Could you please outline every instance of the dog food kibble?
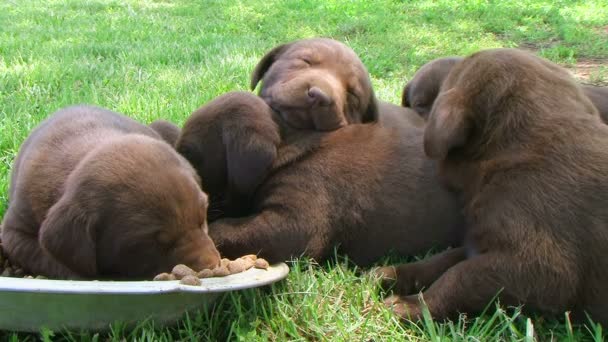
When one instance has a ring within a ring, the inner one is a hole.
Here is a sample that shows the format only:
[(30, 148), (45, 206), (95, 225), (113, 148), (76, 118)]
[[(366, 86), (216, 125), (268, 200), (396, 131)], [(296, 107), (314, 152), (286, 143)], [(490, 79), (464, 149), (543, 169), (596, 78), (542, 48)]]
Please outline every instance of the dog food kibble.
[(247, 270), (247, 264), (248, 264), (245, 260), (241, 258), (238, 258), (234, 260), (229, 262), (227, 267), (231, 274), (239, 273), (244, 271)]
[(176, 279), (175, 275), (167, 273), (162, 273), (160, 274), (159, 274), (152, 279), (155, 281), (165, 281), (174, 280)]
[[(160, 273), (153, 278), (154, 281), (161, 281), (180, 280), (181, 284), (196, 286), (201, 286), (201, 278), (222, 277), (243, 272), (248, 270), (253, 267), (260, 269), (269, 269), (269, 264), (264, 258), (258, 258), (255, 254), (250, 254), (233, 260), (222, 258), (219, 266), (213, 269), (207, 269), (197, 272), (185, 265), (181, 264), (175, 266), (170, 273)], [(2, 245), (0, 240), (0, 276), (7, 277), (22, 277), (26, 279), (48, 279), (44, 276), (40, 275), (27, 275), (24, 270), (11, 264), (2, 249)]]
[(180, 284), (195, 286), (200, 286), (201, 284), (201, 282), (199, 278), (195, 275), (186, 275), (180, 280)]
[(13, 272), (13, 276), (18, 277), (24, 277), (25, 273), (22, 268), (16, 268)]
[(184, 278), (186, 276), (196, 276), (197, 272), (196, 272), (187, 266), (182, 264), (179, 264), (174, 267), (171, 273), (175, 276), (175, 278), (179, 280), (180, 279)]
[(13, 271), (11, 267), (5, 267), (1, 275), (2, 276), (7, 277), (11, 277), (13, 275)]
[(198, 272), (197, 276), (200, 278), (209, 278), (214, 276), (214, 274), (213, 270), (207, 269), (201, 270), (203, 271)]
[(269, 264), (266, 260), (262, 258), (258, 258), (255, 262), (255, 268), (262, 269), (268, 269), (269, 265)]
[(221, 277), (225, 276), (230, 275), (230, 272), (226, 266), (220, 266), (214, 269), (213, 270), (213, 276), (216, 277)]
[(248, 259), (254, 262), (255, 262), (256, 259), (257, 261), (257, 256), (254, 254), (248, 254), (250, 255), (246, 255), (241, 258), (244, 259)]

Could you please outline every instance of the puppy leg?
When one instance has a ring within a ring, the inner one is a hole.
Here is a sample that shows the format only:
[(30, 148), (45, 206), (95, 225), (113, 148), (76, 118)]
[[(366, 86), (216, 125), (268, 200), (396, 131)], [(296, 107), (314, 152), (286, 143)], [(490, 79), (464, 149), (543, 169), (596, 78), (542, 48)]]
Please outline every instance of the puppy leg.
[(466, 258), (466, 252), (464, 247), (450, 249), (426, 259), (420, 261), (393, 266), (382, 267), (375, 270), (375, 274), (382, 278), (382, 286), (388, 288), (392, 286), (393, 291), (401, 295), (407, 295), (415, 293), (427, 288), (448, 269)]
[(402, 297), (392, 296), (385, 300), (385, 304), (390, 307), (401, 317), (405, 319), (417, 320), (422, 317), (422, 299), (423, 299), (434, 319), (439, 320), (454, 317), (460, 312), (471, 313), (480, 313), (498, 294), (502, 305), (516, 305), (523, 303), (542, 311), (555, 313), (569, 309), (573, 302), (576, 292), (576, 285), (571, 274), (561, 273), (549, 265), (532, 264), (527, 260), (523, 260), (504, 254), (493, 253), (475, 256), (459, 263), (448, 270), (426, 290), (421, 298), (416, 295)]
[(27, 272), (36, 275), (43, 275), (48, 277), (57, 278), (80, 279), (81, 277), (43, 251), (39, 244), (37, 235), (33, 235), (10, 224), (10, 218), (4, 220), (2, 234), (2, 244), (11, 262), (12, 263), (21, 267)]
[[(315, 220), (314, 224), (310, 224), (311, 219), (299, 217), (278, 208), (277, 210), (267, 210), (251, 216), (239, 218), (225, 218), (215, 221), (209, 225), (209, 234), (223, 257), (236, 258), (248, 254), (257, 254), (272, 263), (286, 261), (293, 257), (304, 255), (317, 259), (325, 259), (328, 255), (331, 244), (327, 233), (329, 229), (327, 224)], [(300, 226), (302, 222), (311, 226), (305, 228)]]

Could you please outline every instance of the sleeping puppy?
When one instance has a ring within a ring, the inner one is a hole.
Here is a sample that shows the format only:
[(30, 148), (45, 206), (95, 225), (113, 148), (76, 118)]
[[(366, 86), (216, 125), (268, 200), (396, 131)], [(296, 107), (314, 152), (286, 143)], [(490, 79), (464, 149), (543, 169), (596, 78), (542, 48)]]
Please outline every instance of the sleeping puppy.
[[(512, 49), (494, 49), (475, 53), (456, 65), (445, 81), (428, 120), (424, 137), (424, 150), (428, 156), (440, 161), (440, 177), (448, 186), (461, 192), (464, 202), (467, 227), (464, 247), (440, 254), (428, 260), (398, 268), (395, 276), (402, 280), (401, 289), (407, 289), (406, 283), (421, 278), (431, 286), (422, 294), (434, 319), (453, 317), (459, 312), (480, 313), (497, 294), (502, 304), (507, 306), (524, 304), (525, 309), (560, 315), (569, 310), (578, 319), (584, 319), (583, 311), (589, 313), (593, 319), (605, 325), (608, 321), (608, 258), (608, 149), (608, 127), (601, 122), (597, 110), (565, 69), (526, 52)], [(418, 296), (403, 292), (386, 300), (402, 317), (421, 318), (421, 307)]]
[[(377, 260), (391, 250), (405, 256), (428, 251), (431, 247), (444, 248), (460, 241), (456, 233), (461, 230), (462, 219), (456, 199), (437, 183), (435, 163), (424, 156), (422, 150), (423, 130), (405, 119), (395, 119), (392, 125), (353, 123), (334, 131), (294, 129), (281, 114), (275, 113), (258, 97), (249, 93), (231, 93), (216, 99), (195, 112), (184, 127), (177, 147), (193, 164), (199, 173), (205, 177), (224, 161), (198, 160), (226, 154), (229, 178), (253, 177), (255, 186), (249, 188), (252, 207), (240, 217), (223, 217), (210, 224), (209, 233), (223, 256), (234, 257), (249, 253), (256, 253), (274, 263), (303, 255), (322, 260), (330, 256), (335, 246), (339, 246), (339, 252), (349, 256), (355, 263), (366, 265)], [(228, 146), (238, 144), (252, 149), (240, 155), (234, 153), (242, 150)], [(234, 135), (234, 125), (247, 121), (240, 133)], [(215, 146), (208, 137), (217, 139)]]
[(377, 105), (367, 70), (353, 50), (340, 42), (324, 38), (314, 38), (296, 41), (278, 46), (269, 51), (260, 61), (253, 72), (251, 83), (252, 91), (261, 80), (262, 84), (259, 94), (271, 108), (281, 115), (283, 120), (293, 128), (326, 131), (335, 130), (348, 124), (371, 122), (377, 119)]
[(461, 61), (462, 57), (446, 57), (433, 60), (425, 64), (417, 71), (412, 79), (405, 85), (402, 95), (402, 107), (411, 108), (426, 120), (431, 110), (433, 104), (437, 96), (442, 83), (454, 65)]
[(176, 125), (168, 121), (160, 119), (149, 124), (148, 126), (154, 130), (159, 134), (162, 139), (172, 146), (176, 146), (175, 145), (180, 134), (180, 128)]
[(149, 278), (182, 263), (195, 269), (212, 268), (219, 263), (219, 255), (207, 232), (206, 215), (207, 197), (200, 189), (200, 179), (188, 162), (182, 157), (153, 130), (126, 117), (100, 108), (85, 106), (74, 106), (60, 110), (39, 125), (23, 144), (13, 166), (9, 193), (10, 203), (2, 224), (2, 244), (12, 263), (20, 265), (27, 272), (54, 278)]

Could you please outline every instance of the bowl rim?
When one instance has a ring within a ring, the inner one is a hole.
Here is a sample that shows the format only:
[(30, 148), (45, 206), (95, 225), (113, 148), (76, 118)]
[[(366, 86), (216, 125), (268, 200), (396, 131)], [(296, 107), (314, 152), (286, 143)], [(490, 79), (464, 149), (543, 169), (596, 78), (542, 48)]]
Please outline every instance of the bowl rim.
[(0, 277), (0, 292), (24, 292), (70, 294), (98, 294), (121, 295), (143, 295), (180, 292), (189, 293), (216, 293), (232, 291), (257, 287), (267, 285), (283, 279), (289, 274), (289, 268), (284, 262), (271, 265), (268, 269), (251, 268), (243, 272), (222, 277), (203, 278), (198, 286), (180, 284), (179, 280), (161, 281), (112, 281), (90, 280), (59, 280)]

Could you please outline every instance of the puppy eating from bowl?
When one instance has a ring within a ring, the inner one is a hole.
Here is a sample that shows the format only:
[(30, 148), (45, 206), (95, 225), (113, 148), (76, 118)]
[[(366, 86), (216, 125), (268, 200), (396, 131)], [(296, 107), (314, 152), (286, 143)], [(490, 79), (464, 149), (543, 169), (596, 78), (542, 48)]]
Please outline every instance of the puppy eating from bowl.
[(12, 263), (21, 266), (27, 273), (56, 278), (83, 279), (150, 279), (155, 275), (178, 264), (184, 264), (196, 269), (214, 268), (220, 261), (219, 254), (207, 233), (206, 212), (208, 204), (207, 195), (200, 190), (200, 179), (188, 162), (182, 157), (152, 129), (120, 114), (90, 106), (74, 106), (59, 110), (33, 130), (21, 147), (13, 165), (9, 193), (9, 206), (2, 223), (2, 245)]

